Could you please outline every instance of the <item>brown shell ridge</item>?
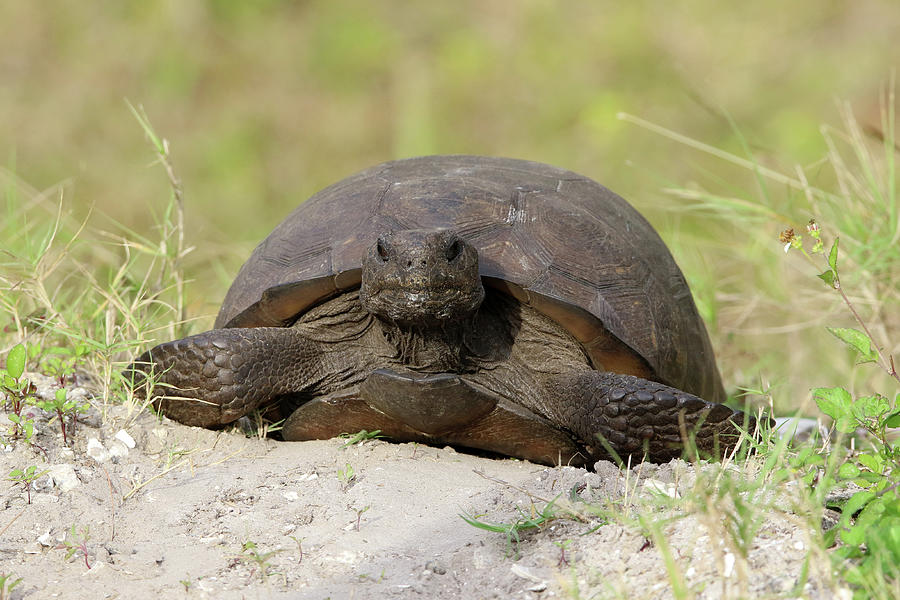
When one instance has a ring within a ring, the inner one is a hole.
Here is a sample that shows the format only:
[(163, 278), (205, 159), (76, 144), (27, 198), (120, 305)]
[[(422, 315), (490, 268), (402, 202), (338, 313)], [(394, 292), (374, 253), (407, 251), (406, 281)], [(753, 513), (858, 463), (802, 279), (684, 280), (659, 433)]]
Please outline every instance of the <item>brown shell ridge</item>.
[(332, 275), (279, 285), (266, 289), (259, 300), (220, 327), (226, 328), (243, 327), (280, 327), (289, 326), (303, 313), (340, 293), (359, 287), (361, 275), (361, 268)]

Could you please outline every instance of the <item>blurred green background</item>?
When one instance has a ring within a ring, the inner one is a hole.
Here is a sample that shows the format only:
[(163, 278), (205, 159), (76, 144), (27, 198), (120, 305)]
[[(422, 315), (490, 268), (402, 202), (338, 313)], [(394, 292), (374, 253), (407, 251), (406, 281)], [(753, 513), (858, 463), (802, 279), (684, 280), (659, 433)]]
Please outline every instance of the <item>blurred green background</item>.
[(90, 231), (114, 231), (121, 225), (148, 236), (169, 195), (168, 182), (124, 99), (144, 107), (157, 131), (169, 141), (176, 170), (185, 185), (187, 244), (197, 247), (186, 260), (188, 307), (195, 331), (209, 327), (232, 276), (251, 250), (295, 205), (319, 189), (361, 169), (389, 159), (433, 153), (466, 153), (508, 156), (551, 163), (588, 175), (626, 197), (660, 229), (687, 275), (710, 328), (728, 384), (785, 386), (786, 399), (816, 385), (834, 385), (830, 373), (846, 369), (851, 358), (821, 330), (821, 322), (848, 324), (837, 300), (823, 297), (808, 267), (782, 253), (777, 233), (814, 215), (796, 214), (798, 222), (731, 223), (685, 209), (685, 202), (662, 192), (663, 187), (708, 180), (726, 188), (753, 189), (752, 176), (616, 117), (622, 110), (732, 152), (742, 152), (731, 118), (760, 162), (773, 165), (814, 164), (826, 151), (819, 124), (840, 122), (835, 100), (848, 100), (863, 123), (879, 123), (879, 92), (900, 57), (900, 6), (895, 0), (708, 2), (554, 2), (549, 0), (428, 2), (374, 1), (85, 1), (47, 0), (0, 3), (0, 155), (8, 170), (55, 201), (62, 183), (64, 210), (79, 220), (92, 211)]

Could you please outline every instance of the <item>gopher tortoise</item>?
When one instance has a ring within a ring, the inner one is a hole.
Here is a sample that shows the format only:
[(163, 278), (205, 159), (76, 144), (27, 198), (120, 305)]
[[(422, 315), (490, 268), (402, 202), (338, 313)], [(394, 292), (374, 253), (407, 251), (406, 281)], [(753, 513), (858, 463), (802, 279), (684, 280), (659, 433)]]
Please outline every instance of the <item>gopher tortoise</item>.
[(228, 291), (213, 330), (153, 347), (128, 368), (138, 394), (145, 394), (162, 413), (185, 424), (216, 428), (260, 408), (287, 417), (281, 434), (285, 440), (326, 439), (345, 432), (379, 429), (389, 439), (474, 448), (548, 464), (582, 464), (613, 453), (661, 462), (680, 455), (689, 436), (697, 448), (715, 455), (732, 446), (752, 419), (719, 403), (726, 398), (708, 336), (680, 269), (651, 225), (622, 198), (584, 176), (536, 162), (471, 156), (431, 156), (384, 163), (328, 187), (300, 205), (256, 248)]

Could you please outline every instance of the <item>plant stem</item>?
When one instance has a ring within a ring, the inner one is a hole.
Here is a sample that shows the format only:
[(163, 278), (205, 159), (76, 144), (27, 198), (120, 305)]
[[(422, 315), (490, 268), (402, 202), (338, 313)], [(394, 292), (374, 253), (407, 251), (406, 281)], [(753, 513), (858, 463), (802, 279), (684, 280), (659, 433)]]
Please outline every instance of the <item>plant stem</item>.
[(853, 304), (842, 288), (838, 274), (835, 271), (835, 279), (833, 287), (839, 292), (843, 300), (853, 315), (857, 322), (863, 329), (866, 334), (873, 345), (879, 358), (879, 366), (900, 383), (900, 376), (894, 367), (893, 356), (889, 355), (889, 360), (885, 358), (881, 347), (875, 339), (867, 326), (853, 305)]

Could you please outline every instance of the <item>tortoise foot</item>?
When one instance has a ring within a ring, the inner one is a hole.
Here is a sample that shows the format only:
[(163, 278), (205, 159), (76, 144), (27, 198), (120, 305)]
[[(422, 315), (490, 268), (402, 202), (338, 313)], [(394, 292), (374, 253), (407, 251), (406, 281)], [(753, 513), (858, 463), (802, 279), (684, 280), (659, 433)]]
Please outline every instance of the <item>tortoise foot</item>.
[(152, 399), (154, 407), (167, 416), (188, 425), (212, 427), (229, 423), (271, 400), (278, 394), (300, 389), (309, 375), (310, 367), (308, 342), (291, 329), (277, 328), (259, 328), (249, 329), (233, 328), (214, 330), (156, 346), (139, 357), (123, 373), (139, 397)]
[(660, 383), (628, 375), (594, 371), (557, 377), (548, 389), (560, 396), (556, 405), (562, 408), (556, 418), (561, 426), (574, 432), (585, 444), (596, 451), (596, 456), (609, 455), (601, 439), (620, 457), (633, 455), (639, 458), (645, 455), (651, 462), (663, 462), (682, 455), (688, 441), (702, 452), (720, 456), (735, 445), (740, 438), (739, 427), (746, 426), (751, 430), (756, 419), (721, 404), (711, 403), (693, 395)]

